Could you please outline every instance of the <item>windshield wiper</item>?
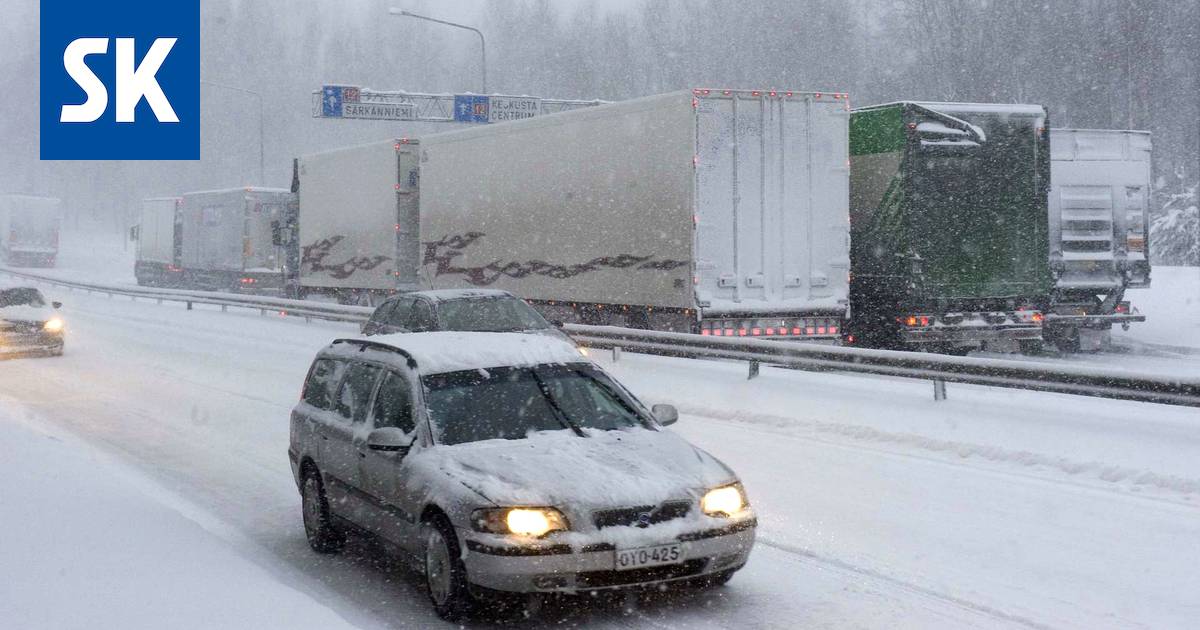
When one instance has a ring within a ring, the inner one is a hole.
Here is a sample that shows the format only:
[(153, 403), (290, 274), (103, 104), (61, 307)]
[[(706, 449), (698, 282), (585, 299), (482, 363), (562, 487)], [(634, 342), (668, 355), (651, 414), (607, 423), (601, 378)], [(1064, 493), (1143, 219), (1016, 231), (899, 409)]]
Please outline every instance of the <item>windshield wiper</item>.
[(545, 382), (536, 370), (530, 370), (538, 384), (539, 389), (550, 405), (555, 413), (557, 419), (567, 428), (571, 429), (580, 437), (586, 437), (586, 435), (580, 426), (574, 422), (562, 408), (549, 389)]

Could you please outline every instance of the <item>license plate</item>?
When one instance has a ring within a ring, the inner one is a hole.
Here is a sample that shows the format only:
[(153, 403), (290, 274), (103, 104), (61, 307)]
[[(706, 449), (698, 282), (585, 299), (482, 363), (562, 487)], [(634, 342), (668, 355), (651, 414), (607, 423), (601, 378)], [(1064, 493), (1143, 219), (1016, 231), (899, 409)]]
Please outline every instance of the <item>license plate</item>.
[(682, 545), (678, 543), (624, 550), (616, 550), (615, 555), (615, 570), (623, 570), (657, 566), (676, 563), (682, 560)]

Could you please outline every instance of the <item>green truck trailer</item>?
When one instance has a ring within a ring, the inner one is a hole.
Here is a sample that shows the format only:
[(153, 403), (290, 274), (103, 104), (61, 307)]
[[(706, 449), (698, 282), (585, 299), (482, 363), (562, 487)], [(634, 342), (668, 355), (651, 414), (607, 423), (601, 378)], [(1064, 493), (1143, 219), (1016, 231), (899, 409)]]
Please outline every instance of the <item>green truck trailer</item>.
[(960, 353), (979, 348), (1033, 350), (1041, 345), (1043, 317), (1054, 285), (1047, 255), (1050, 160), (1047, 115), (1042, 106), (1019, 105), (900, 102), (853, 110), (850, 125), (851, 179), (851, 317), (845, 336), (849, 343), (874, 347), (911, 348)]

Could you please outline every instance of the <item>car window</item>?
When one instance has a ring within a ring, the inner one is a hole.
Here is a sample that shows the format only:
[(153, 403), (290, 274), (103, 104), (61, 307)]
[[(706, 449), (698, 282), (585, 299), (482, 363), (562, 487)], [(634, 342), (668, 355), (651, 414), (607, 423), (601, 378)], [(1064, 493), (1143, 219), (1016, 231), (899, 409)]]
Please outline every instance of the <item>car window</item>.
[(401, 429), (406, 433), (411, 433), (415, 428), (413, 413), (411, 384), (403, 375), (389, 370), (385, 372), (375, 400), (373, 412), (373, 420), (374, 428), (393, 427)]
[(429, 303), (423, 300), (416, 300), (412, 308), (412, 313), (409, 325), (406, 327), (413, 332), (423, 332), (437, 329), (432, 308)]
[(26, 305), (38, 307), (45, 305), (44, 299), (38, 290), (34, 288), (22, 287), (4, 290), (0, 290), (0, 308), (14, 306), (19, 306)]
[(349, 367), (338, 391), (335, 406), (335, 411), (344, 418), (354, 423), (364, 422), (366, 418), (371, 395), (381, 370), (378, 366), (360, 363), (355, 363)]
[(305, 402), (320, 409), (332, 409), (333, 395), (334, 391), (345, 370), (346, 364), (341, 361), (330, 359), (319, 359), (314, 362), (305, 385), (303, 397)]
[(605, 374), (587, 366), (544, 365), (533, 368), (498, 368), (464, 371), (427, 376), (423, 380), (426, 390), (426, 402), (436, 441), (447, 445), (491, 439), (523, 439), (531, 432), (570, 429), (624, 429), (650, 426)]
[(523, 300), (513, 297), (488, 297), (451, 300), (440, 303), (438, 307), (438, 317), (444, 330), (494, 332), (549, 329), (550, 324), (536, 311)]
[(386, 321), (396, 306), (396, 301), (387, 301), (379, 306), (372, 314), (370, 318), (371, 323), (380, 324)]
[(388, 315), (385, 321), (387, 325), (408, 330), (412, 310), (413, 298), (402, 298), (395, 301), (393, 309)]

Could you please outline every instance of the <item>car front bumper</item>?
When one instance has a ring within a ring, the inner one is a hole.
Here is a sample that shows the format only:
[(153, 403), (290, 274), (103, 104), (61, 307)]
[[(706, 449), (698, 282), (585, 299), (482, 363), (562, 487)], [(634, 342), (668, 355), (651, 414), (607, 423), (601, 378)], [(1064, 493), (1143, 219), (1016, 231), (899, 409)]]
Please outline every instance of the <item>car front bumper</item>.
[(34, 332), (20, 332), (0, 331), (0, 356), (25, 354), (57, 350), (63, 347), (64, 343), (63, 335), (59, 333), (51, 333), (42, 331)]
[(498, 591), (531, 593), (538, 592), (556, 592), (569, 593), (650, 586), (709, 575), (740, 568), (747, 562), (755, 537), (756, 518), (750, 517), (721, 528), (685, 533), (657, 544), (680, 543), (682, 554), (679, 563), (623, 570), (615, 570), (615, 546), (610, 543), (598, 543), (575, 549), (567, 545), (550, 545), (523, 549), (512, 547), (493, 547), (472, 537), (471, 532), (464, 532), (466, 549), (463, 557), (469, 581), (474, 585)]

